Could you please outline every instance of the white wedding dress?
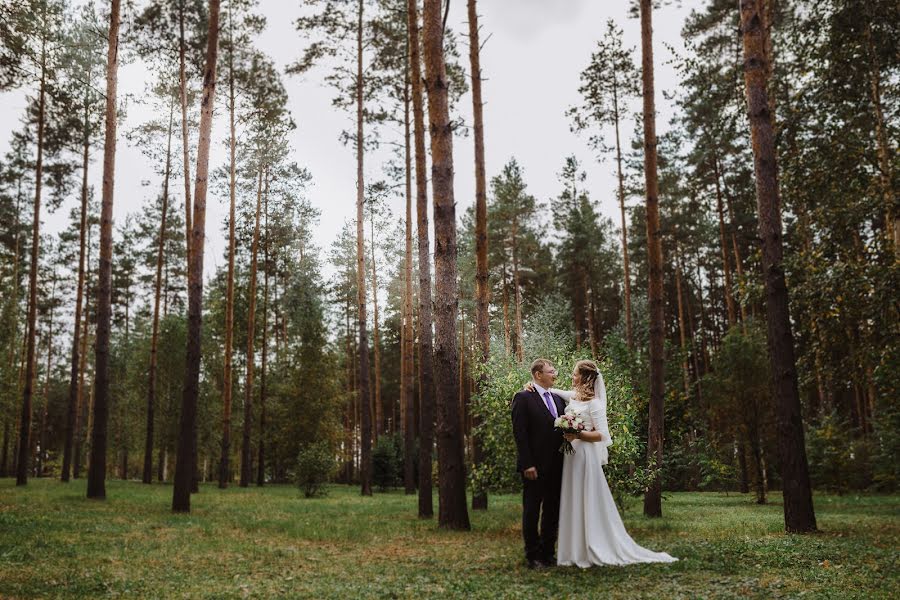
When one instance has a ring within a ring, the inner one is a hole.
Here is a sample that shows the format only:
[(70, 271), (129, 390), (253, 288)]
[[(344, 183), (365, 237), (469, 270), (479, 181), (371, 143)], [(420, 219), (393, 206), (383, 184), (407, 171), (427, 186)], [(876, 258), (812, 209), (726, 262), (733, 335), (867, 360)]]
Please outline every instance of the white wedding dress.
[(565, 456), (562, 479), (557, 560), (557, 565), (587, 568), (594, 565), (624, 565), (649, 562), (673, 562), (677, 559), (664, 552), (654, 552), (638, 545), (627, 533), (610, 490), (602, 466), (608, 462), (608, 447), (611, 443), (607, 422), (605, 385), (600, 377), (595, 385), (595, 397), (586, 401), (575, 400), (575, 392), (553, 389), (552, 392), (564, 398), (568, 403), (566, 411), (575, 413), (583, 418), (587, 427), (602, 432), (602, 440), (598, 442), (572, 441), (576, 453)]

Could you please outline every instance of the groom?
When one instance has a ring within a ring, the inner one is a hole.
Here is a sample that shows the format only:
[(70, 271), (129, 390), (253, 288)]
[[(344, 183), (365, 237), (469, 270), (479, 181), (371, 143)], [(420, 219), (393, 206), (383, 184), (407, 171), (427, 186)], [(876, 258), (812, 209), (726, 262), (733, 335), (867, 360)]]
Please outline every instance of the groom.
[(555, 551), (558, 529), (563, 456), (558, 450), (563, 441), (562, 434), (554, 430), (554, 420), (565, 411), (565, 404), (563, 400), (549, 391), (557, 377), (557, 371), (547, 359), (536, 359), (531, 366), (534, 391), (519, 391), (512, 400), (512, 417), (513, 431), (517, 448), (517, 469), (523, 476), (523, 514), (522, 525), (526, 558), (529, 569), (539, 569), (556, 564)]

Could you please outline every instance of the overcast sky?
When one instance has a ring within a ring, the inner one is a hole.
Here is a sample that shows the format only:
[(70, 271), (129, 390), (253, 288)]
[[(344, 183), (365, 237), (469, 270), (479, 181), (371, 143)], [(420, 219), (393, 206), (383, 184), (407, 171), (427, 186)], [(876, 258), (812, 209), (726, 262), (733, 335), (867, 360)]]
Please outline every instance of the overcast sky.
[[(627, 45), (636, 47), (635, 61), (639, 64), (640, 22), (626, 16), (628, 2), (604, 0), (482, 0), (479, 4), (482, 41), (489, 37), (482, 51), (486, 165), (488, 178), (498, 173), (504, 163), (514, 156), (522, 167), (529, 190), (540, 202), (555, 197), (561, 188), (557, 178), (565, 157), (574, 153), (588, 173), (587, 187), (603, 213), (619, 223), (612, 162), (599, 163), (584, 139), (570, 132), (565, 110), (578, 102), (579, 76), (610, 17), (624, 30)], [(321, 225), (315, 232), (319, 246), (327, 249), (345, 220), (355, 217), (355, 157), (352, 148), (340, 144), (339, 132), (352, 124), (351, 117), (332, 108), (333, 91), (323, 84), (324, 67), (301, 78), (284, 76), (292, 114), (298, 126), (291, 136), (295, 160), (311, 172), (313, 179), (308, 198), (322, 211)], [(119, 128), (114, 216), (117, 222), (158, 193), (157, 179), (141, 154), (122, 134), (148, 116), (134, 105)], [(654, 13), (656, 86), (659, 133), (665, 132), (673, 110), (662, 94), (672, 91), (678, 81), (668, 63), (672, 57), (668, 47), (682, 48), (679, 35), (687, 11), (702, 4), (702, 0), (686, 0), (680, 8), (664, 8)], [(289, 0), (260, 0), (260, 9), (268, 19), (268, 27), (256, 42), (282, 68), (297, 58), (303, 47), (293, 27), (300, 5)], [(473, 138), (457, 136), (454, 140), (455, 188), (459, 215), (474, 201)], [(221, 226), (227, 210), (227, 197), (209, 196), (205, 269), (208, 275), (222, 262), (225, 241)], [(10, 131), (19, 127), (25, 104), (25, 90), (0, 94), (0, 152), (7, 152)], [(147, 69), (134, 62), (120, 68), (119, 95), (140, 94), (144, 89)], [(220, 109), (214, 121), (212, 169), (226, 162), (227, 119)], [(466, 2), (452, 0), (448, 24), (458, 32), (461, 44), (466, 44)], [(46, 231), (59, 231), (76, 199), (72, 198), (60, 211), (45, 216)], [(366, 176), (369, 180), (382, 177), (383, 152), (367, 159)], [(91, 178), (99, 196), (103, 148), (95, 149)], [(471, 124), (471, 98), (467, 95), (461, 101), (460, 111), (467, 122)], [(403, 214), (403, 199), (392, 199), (395, 214)], [(626, 140), (632, 135), (633, 123), (627, 123), (621, 131)], [(467, 46), (459, 48), (467, 64)]]

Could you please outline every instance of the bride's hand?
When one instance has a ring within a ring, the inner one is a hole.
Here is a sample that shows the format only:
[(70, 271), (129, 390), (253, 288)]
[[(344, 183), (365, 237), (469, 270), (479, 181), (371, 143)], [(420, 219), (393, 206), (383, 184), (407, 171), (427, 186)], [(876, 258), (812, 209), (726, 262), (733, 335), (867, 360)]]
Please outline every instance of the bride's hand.
[(524, 391), (533, 392), (535, 391), (534, 384), (533, 382), (529, 381), (530, 382), (526, 383), (524, 387), (523, 386)]
[(577, 439), (579, 439), (577, 435), (573, 433), (566, 433), (565, 432), (564, 437), (568, 442), (571, 442)]

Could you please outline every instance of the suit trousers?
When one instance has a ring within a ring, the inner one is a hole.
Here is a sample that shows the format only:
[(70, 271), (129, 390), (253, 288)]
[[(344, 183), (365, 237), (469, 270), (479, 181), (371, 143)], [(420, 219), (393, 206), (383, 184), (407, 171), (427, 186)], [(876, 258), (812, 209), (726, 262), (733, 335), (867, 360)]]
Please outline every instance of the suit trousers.
[(555, 549), (558, 533), (562, 469), (557, 468), (546, 471), (538, 471), (538, 477), (535, 481), (523, 478), (523, 509), (522, 526), (526, 558), (528, 560), (542, 560), (551, 563), (555, 562)]

